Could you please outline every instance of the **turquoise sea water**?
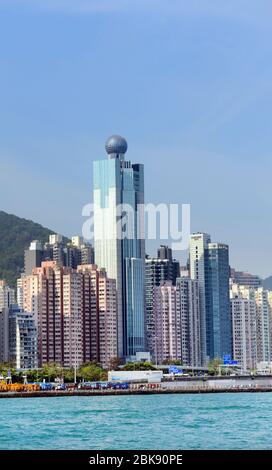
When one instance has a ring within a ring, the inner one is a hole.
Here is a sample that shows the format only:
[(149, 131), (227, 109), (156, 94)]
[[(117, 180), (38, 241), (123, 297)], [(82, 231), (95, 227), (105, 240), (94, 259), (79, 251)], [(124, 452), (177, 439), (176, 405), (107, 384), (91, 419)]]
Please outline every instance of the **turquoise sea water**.
[(0, 449), (87, 449), (92, 450), (121, 449), (142, 450), (151, 449), (272, 449), (272, 393), (243, 393), (239, 394), (163, 395), (136, 396), (39, 398), (23, 399), (0, 399)]

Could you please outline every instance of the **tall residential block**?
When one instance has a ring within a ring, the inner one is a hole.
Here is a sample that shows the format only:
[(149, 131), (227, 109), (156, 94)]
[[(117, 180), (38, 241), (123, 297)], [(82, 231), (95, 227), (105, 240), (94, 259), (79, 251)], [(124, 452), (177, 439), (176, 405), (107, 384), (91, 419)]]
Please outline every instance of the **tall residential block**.
[(41, 266), (42, 261), (56, 261), (58, 264), (76, 269), (78, 265), (88, 264), (94, 264), (94, 250), (91, 244), (87, 242), (80, 236), (76, 236), (72, 237), (71, 241), (64, 242), (62, 235), (54, 234), (49, 236), (49, 241), (43, 245), (40, 241), (35, 240), (31, 242), (29, 249), (25, 250), (25, 267), (24, 271), (26, 275), (32, 274), (33, 269)]
[(257, 288), (261, 287), (262, 283), (261, 279), (259, 276), (251, 274), (246, 272), (240, 271), (236, 271), (235, 269), (231, 269), (230, 271), (230, 275), (232, 282), (239, 285), (253, 288)]
[(255, 297), (255, 292), (253, 288), (248, 287), (233, 283), (230, 285), (230, 300), (232, 320), (233, 346), (233, 359), (236, 360), (243, 371), (256, 369), (257, 363), (257, 307)]
[(271, 362), (272, 354), (271, 347), (272, 349), (271, 338), (271, 311), (269, 299), (269, 295), (268, 291), (261, 287), (255, 290), (255, 297), (257, 308), (257, 363), (266, 362)]
[(184, 365), (197, 367), (201, 365), (201, 353), (200, 322), (199, 288), (198, 281), (183, 277), (176, 280), (176, 286), (173, 285), (171, 281), (162, 281), (160, 285), (153, 288), (154, 325), (154, 329), (151, 337), (154, 344), (154, 360), (158, 363), (162, 363), (163, 361), (180, 360)]
[(155, 360), (156, 364), (161, 364), (166, 361), (177, 360), (181, 361), (182, 357), (181, 326), (181, 317), (179, 309), (177, 307), (176, 287), (169, 281), (164, 281), (160, 287), (154, 286), (154, 311), (155, 329), (154, 333), (155, 345)]
[(35, 240), (30, 243), (29, 249), (25, 250), (25, 252), (24, 257), (25, 255), (24, 262), (25, 268), (24, 270), (26, 275), (32, 274), (33, 269), (41, 266), (41, 264), (43, 257), (43, 251), (41, 242), (37, 240)]
[(33, 314), (22, 311), (17, 305), (11, 305), (8, 312), (9, 318), (9, 361), (18, 369), (23, 369), (27, 370), (32, 369), (36, 369), (38, 365), (37, 336), (37, 330)]
[(201, 334), (200, 321), (200, 303), (199, 286), (198, 281), (185, 277), (177, 278), (176, 285), (177, 305), (177, 309), (181, 319), (181, 338), (182, 348), (181, 350), (182, 364), (196, 367), (201, 366), (201, 339), (200, 332)]
[[(43, 262), (41, 268), (34, 269), (33, 274), (22, 278), (23, 290), (23, 305), (25, 310), (33, 312), (38, 332), (38, 357), (40, 366), (49, 362), (56, 362), (66, 367), (70, 367), (94, 360), (102, 363), (105, 368), (112, 357), (117, 355), (117, 322), (115, 281), (107, 279), (106, 274), (94, 265), (79, 266), (76, 270), (61, 266), (57, 262)], [(110, 337), (111, 347), (108, 346), (108, 337)], [(102, 341), (102, 337), (107, 338), (106, 342)]]
[(10, 305), (15, 303), (15, 290), (7, 285), (6, 281), (4, 280), (0, 280), (0, 311), (5, 308), (8, 308)]
[(191, 234), (190, 241), (189, 255), (190, 259), (190, 275), (191, 279), (198, 281), (199, 287), (200, 316), (200, 323), (201, 345), (201, 362), (204, 366), (207, 362), (207, 346), (206, 323), (206, 313), (207, 291), (206, 293), (207, 285), (206, 275), (207, 273), (207, 260), (208, 252), (207, 254), (208, 245), (210, 242), (210, 234), (202, 233)]
[(16, 305), (13, 304), (0, 311), (0, 362), (9, 362), (17, 369), (32, 369), (37, 368), (37, 332), (34, 319), (31, 313), (24, 312)]
[(148, 256), (145, 260), (145, 279), (146, 301), (146, 324), (147, 344), (147, 348), (153, 358), (154, 358), (155, 354), (154, 329), (155, 328), (154, 317), (153, 292), (155, 287), (160, 285), (162, 281), (171, 281), (174, 286), (177, 278), (180, 274), (179, 262), (172, 258), (172, 251), (169, 247), (161, 245), (157, 253), (157, 258), (150, 258)]
[(82, 279), (82, 296), (83, 334), (83, 362), (87, 362), (91, 359), (101, 363), (104, 367), (108, 367), (110, 360), (116, 357), (118, 352), (117, 331), (117, 303), (116, 280), (109, 279), (105, 270), (99, 270), (96, 265), (83, 265), (78, 267), (77, 271)]
[(127, 143), (125, 139), (119, 136), (111, 136), (106, 143), (107, 159), (95, 161), (93, 169), (94, 233), (95, 263), (106, 270), (109, 277), (116, 280), (118, 301), (118, 355), (124, 358), (145, 350), (145, 309), (144, 276), (145, 244), (143, 234), (143, 227), (142, 206), (144, 202), (144, 170), (142, 164), (133, 164), (124, 158), (127, 150)]
[(1, 309), (0, 310), (0, 363), (3, 363), (8, 362), (9, 358), (9, 327), (8, 316), (9, 308), (3, 308)]
[(9, 352), (9, 347), (8, 343), (9, 333), (8, 312), (11, 305), (15, 303), (15, 290), (8, 286), (5, 280), (0, 280), (0, 362), (8, 362)]

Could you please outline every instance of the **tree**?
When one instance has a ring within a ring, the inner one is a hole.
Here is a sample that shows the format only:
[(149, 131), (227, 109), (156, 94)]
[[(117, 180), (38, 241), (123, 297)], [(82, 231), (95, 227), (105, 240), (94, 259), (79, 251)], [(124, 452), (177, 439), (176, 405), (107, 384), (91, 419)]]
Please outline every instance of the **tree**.
[(139, 370), (156, 370), (156, 367), (150, 362), (129, 362), (124, 365), (123, 370), (128, 371)]
[(8, 363), (1, 363), (0, 366), (0, 373), (5, 379), (8, 375), (9, 370), (12, 378), (12, 381), (15, 382), (19, 383), (23, 382), (23, 376), (22, 372), (18, 372), (14, 367), (14, 364), (12, 363), (6, 362)]
[[(24, 250), (29, 247), (30, 242), (33, 240), (39, 240), (44, 244), (48, 239), (49, 235), (55, 233), (50, 230), (36, 223), (6, 213), (0, 210), (0, 279), (6, 279), (6, 280), (10, 286), (16, 286), (16, 279), (20, 276), (24, 269)], [(68, 242), (68, 238), (64, 238), (64, 243)]]
[(41, 381), (43, 377), (42, 378), (41, 371), (39, 370), (35, 370), (31, 369), (33, 370), (29, 370), (26, 372), (27, 380), (30, 383), (39, 382)]
[(118, 357), (114, 357), (110, 359), (108, 369), (111, 370), (118, 370), (120, 365), (122, 364), (122, 362), (120, 358)]
[(70, 368), (71, 369), (64, 369), (63, 373), (64, 375), (63, 374), (64, 382), (67, 383), (73, 383), (74, 381), (74, 369)]
[(45, 373), (47, 373), (49, 381), (53, 381), (57, 378), (61, 378), (63, 375), (63, 369), (60, 364), (54, 363), (50, 363), (46, 365), (45, 365), (43, 369), (44, 369)]
[(208, 371), (210, 375), (218, 375), (220, 370), (220, 365), (222, 364), (222, 360), (219, 358), (215, 358), (209, 362), (208, 367)]
[(92, 363), (87, 363), (81, 366), (78, 371), (78, 376), (80, 379), (84, 379), (86, 381), (102, 381), (107, 380), (107, 372), (98, 364), (94, 362), (90, 362)]

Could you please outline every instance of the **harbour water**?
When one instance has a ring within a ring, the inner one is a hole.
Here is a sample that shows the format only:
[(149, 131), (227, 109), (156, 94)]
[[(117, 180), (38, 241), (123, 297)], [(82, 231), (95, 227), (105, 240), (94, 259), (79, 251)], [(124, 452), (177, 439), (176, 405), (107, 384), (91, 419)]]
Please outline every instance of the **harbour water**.
[(109, 450), (118, 449), (122, 450), (195, 449), (272, 449), (272, 393), (221, 393), (223, 394), (183, 395), (114, 396), (102, 397), (73, 397), (5, 399), (0, 399), (0, 449), (35, 449), (53, 449)]

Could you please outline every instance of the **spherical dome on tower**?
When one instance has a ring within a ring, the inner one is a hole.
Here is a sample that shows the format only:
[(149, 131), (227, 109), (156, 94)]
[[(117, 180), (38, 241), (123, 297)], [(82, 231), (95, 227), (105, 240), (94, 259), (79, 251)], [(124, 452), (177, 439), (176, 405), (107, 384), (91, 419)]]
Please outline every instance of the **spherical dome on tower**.
[(118, 135), (112, 135), (112, 136), (108, 138), (105, 145), (106, 151), (109, 155), (112, 154), (125, 154), (127, 150), (128, 147), (127, 142), (124, 138)]

